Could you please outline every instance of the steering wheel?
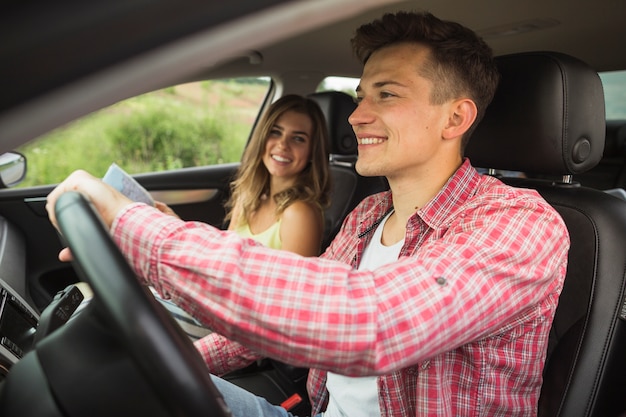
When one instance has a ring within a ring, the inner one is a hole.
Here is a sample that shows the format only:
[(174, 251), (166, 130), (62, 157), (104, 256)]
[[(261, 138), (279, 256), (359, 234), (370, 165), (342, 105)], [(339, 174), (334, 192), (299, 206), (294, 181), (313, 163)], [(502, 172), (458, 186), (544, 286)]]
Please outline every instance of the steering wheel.
[(112, 240), (98, 213), (83, 195), (77, 192), (65, 192), (57, 201), (55, 211), (61, 233), (73, 255), (75, 268), (80, 278), (90, 284), (105, 322), (120, 338), (149, 384), (170, 411), (173, 416), (208, 416), (227, 417), (231, 415), (221, 395), (212, 382), (204, 361), (189, 339), (166, 311), (138, 281), (134, 273), (117, 246)]

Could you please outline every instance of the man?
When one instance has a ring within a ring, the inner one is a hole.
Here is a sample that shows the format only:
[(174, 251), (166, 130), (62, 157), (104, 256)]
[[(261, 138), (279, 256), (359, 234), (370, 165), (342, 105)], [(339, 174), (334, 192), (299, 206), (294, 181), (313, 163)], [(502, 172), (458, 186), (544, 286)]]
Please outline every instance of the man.
[[(391, 191), (366, 198), (348, 217), (339, 233), (322, 258), (304, 258), (289, 253), (274, 251), (203, 224), (182, 222), (145, 205), (133, 203), (84, 172), (74, 173), (49, 195), (48, 210), (54, 224), (52, 206), (62, 191), (79, 190), (90, 196), (121, 249), (139, 276), (227, 339), (228, 343), (214, 344), (209, 338), (196, 344), (212, 373), (223, 373), (250, 350), (300, 366), (311, 367), (308, 386), (316, 416), (535, 416), (549, 331), (565, 275), (569, 237), (561, 218), (536, 192), (508, 187), (492, 177), (480, 175), (463, 156), (463, 148), (494, 94), (498, 78), (490, 48), (470, 30), (458, 24), (439, 20), (429, 13), (397, 13), (360, 27), (352, 41), (355, 52), (365, 65), (357, 91), (358, 106), (349, 119), (359, 140), (357, 170), (363, 175), (385, 175)], [(235, 415), (287, 416), (286, 412), (215, 377), (218, 386)], [(67, 250), (59, 256), (68, 260)]]

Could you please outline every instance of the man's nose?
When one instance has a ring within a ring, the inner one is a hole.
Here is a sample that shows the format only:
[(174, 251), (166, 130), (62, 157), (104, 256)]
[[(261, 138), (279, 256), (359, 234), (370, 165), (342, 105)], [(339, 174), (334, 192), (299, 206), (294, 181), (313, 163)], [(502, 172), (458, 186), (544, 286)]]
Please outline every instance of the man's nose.
[(354, 127), (358, 125), (364, 124), (371, 123), (374, 117), (371, 107), (366, 99), (361, 99), (357, 105), (355, 109), (348, 118), (348, 122)]

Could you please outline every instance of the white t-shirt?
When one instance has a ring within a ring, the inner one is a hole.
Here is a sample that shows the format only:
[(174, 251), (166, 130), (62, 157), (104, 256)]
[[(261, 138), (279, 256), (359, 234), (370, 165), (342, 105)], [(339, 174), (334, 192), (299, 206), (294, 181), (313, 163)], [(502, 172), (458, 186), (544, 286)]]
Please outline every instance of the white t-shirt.
[[(381, 417), (378, 399), (377, 377), (351, 377), (328, 372), (326, 386), (329, 392), (329, 403), (327, 409), (323, 414), (324, 417)], [(383, 245), (381, 241), (382, 231), (391, 213), (383, 219), (375, 231), (371, 241), (365, 249), (358, 270), (372, 270), (396, 260), (404, 243), (404, 239), (390, 246)]]

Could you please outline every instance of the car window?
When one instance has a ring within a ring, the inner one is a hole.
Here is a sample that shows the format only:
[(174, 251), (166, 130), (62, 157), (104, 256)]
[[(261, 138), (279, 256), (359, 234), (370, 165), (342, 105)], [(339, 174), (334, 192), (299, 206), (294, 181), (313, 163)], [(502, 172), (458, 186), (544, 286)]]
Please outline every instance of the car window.
[[(605, 95), (606, 111), (606, 120), (626, 119), (626, 71), (612, 71), (610, 72), (603, 72), (599, 74), (602, 81)], [(327, 77), (320, 84), (317, 89), (318, 92), (325, 91), (342, 91), (354, 96), (356, 88), (359, 82), (359, 78), (341, 77)]]
[[(17, 150), (25, 155), (28, 161), (28, 172), (20, 187), (56, 184), (76, 169), (84, 168), (96, 175), (103, 175), (111, 162), (115, 162), (132, 174), (239, 161), (256, 117), (270, 86), (270, 78), (262, 77), (213, 80), (182, 84), (128, 99), (88, 115), (35, 140)], [(607, 119), (626, 119), (626, 71), (600, 72), (605, 92)], [(342, 91), (354, 96), (360, 78), (344, 77), (327, 77), (318, 86), (317, 91)]]
[(605, 95), (606, 115), (606, 120), (626, 119), (626, 71), (613, 71), (600, 73), (600, 77), (602, 81)]
[(54, 184), (59, 182), (76, 169), (85, 169), (97, 176), (102, 176), (113, 161), (131, 174), (161, 171), (186, 167), (209, 165), (239, 161), (257, 115), (270, 86), (270, 78), (240, 78), (204, 81), (178, 85), (127, 99), (77, 120), (33, 141), (18, 149), (28, 159), (28, 172), (20, 187)]
[(356, 98), (356, 88), (359, 83), (360, 79), (351, 77), (343, 77), (333, 76), (331, 77), (326, 77), (319, 85), (316, 92), (333, 91), (341, 91), (346, 93)]

